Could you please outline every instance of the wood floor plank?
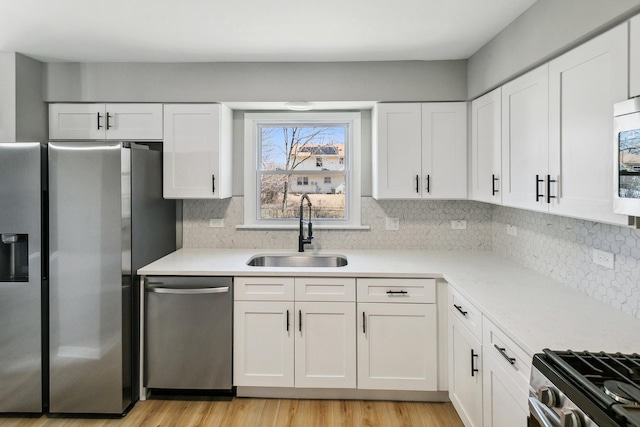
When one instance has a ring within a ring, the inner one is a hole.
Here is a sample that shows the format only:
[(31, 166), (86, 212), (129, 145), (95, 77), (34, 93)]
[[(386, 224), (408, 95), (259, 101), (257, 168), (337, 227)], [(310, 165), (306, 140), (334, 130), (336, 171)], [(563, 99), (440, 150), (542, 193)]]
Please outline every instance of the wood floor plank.
[(271, 399), (235, 398), (231, 400), (161, 400), (151, 399), (137, 404), (124, 419), (68, 419), (43, 417), (35, 418), (0, 418), (0, 427), (390, 427), (464, 427), (451, 403), (372, 401), (344, 400)]

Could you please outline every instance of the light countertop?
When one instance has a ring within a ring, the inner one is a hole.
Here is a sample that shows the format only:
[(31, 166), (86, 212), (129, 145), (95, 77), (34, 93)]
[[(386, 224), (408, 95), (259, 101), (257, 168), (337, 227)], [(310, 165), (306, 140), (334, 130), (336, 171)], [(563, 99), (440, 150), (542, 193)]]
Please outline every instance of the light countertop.
[(284, 276), (383, 277), (419, 277), (442, 278), (446, 280), (531, 355), (545, 348), (556, 350), (597, 351), (632, 353), (640, 353), (640, 320), (617, 310), (550, 278), (490, 252), (444, 251), (391, 251), (341, 250), (320, 252), (325, 253), (347, 255), (348, 266), (332, 268), (297, 268), (251, 267), (245, 264), (255, 254), (297, 253), (280, 250), (232, 249), (181, 249), (138, 270), (139, 275), (207, 275), (230, 276)]

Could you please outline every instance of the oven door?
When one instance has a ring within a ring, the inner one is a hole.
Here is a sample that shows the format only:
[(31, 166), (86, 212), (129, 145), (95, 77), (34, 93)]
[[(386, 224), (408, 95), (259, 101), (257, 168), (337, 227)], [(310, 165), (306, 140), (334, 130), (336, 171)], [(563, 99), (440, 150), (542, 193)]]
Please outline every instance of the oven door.
[(633, 99), (616, 105), (616, 115), (614, 119), (614, 186), (613, 190), (614, 198), (614, 212), (640, 218), (640, 107), (640, 100)]
[(529, 401), (529, 414), (527, 426), (530, 427), (561, 427), (561, 422), (560, 417), (556, 413), (541, 402), (532, 392)]

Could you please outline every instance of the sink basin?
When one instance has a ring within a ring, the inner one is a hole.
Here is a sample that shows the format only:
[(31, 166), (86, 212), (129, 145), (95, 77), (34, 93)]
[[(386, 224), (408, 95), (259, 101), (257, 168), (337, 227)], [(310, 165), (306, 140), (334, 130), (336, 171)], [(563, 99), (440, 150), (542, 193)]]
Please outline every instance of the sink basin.
[(268, 254), (266, 255), (256, 255), (248, 260), (247, 265), (257, 267), (290, 267), (294, 268), (337, 267), (342, 267), (347, 265), (347, 260), (346, 256), (340, 255), (331, 255), (327, 254), (319, 255), (309, 254), (311, 255), (298, 254), (294, 255), (286, 254)]

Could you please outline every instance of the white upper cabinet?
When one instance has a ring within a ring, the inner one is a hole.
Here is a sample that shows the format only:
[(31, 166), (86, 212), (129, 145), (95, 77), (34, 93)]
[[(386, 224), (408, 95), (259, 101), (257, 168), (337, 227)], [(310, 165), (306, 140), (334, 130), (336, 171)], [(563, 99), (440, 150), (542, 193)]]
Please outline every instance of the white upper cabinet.
[(155, 140), (163, 140), (163, 104), (49, 104), (49, 138), (53, 140), (127, 140), (132, 141)]
[(377, 199), (412, 199), (421, 197), (421, 188), (420, 183), (422, 172), (422, 165), (421, 124), (422, 116), (421, 103), (405, 103), (397, 104), (385, 103), (375, 105), (373, 116), (373, 197)]
[(613, 213), (613, 180), (614, 174), (613, 155), (613, 104), (627, 99), (627, 89), (628, 73), (627, 24), (623, 24), (580, 46), (550, 62), (549, 67), (549, 173), (551, 178), (550, 195), (549, 212), (578, 218), (627, 225), (627, 217)]
[(373, 197), (377, 199), (419, 199), (423, 198), (446, 199), (463, 199), (467, 197), (466, 103), (389, 103), (375, 105), (373, 116)]
[(546, 64), (502, 86), (502, 201), (503, 205), (535, 210), (547, 210), (543, 191), (546, 176), (548, 172), (548, 65)]
[(422, 198), (443, 199), (467, 199), (467, 104), (462, 102), (450, 103), (422, 103), (422, 174), (423, 178), (422, 193)]
[(471, 135), (471, 183), (470, 198), (477, 201), (500, 204), (502, 199), (501, 194), (501, 95), (501, 88), (498, 88), (471, 102), (471, 124), (472, 128)]
[(164, 179), (163, 194), (165, 198), (190, 199), (219, 199), (231, 197), (232, 159), (231, 147), (232, 141), (232, 111), (226, 106), (219, 104), (166, 104), (164, 108), (164, 124), (165, 130), (163, 160)]
[(640, 96), (640, 14), (630, 20), (629, 26), (630, 35), (629, 33), (630, 46), (629, 53), (630, 51), (629, 64), (630, 73), (629, 78), (629, 97), (633, 97)]

